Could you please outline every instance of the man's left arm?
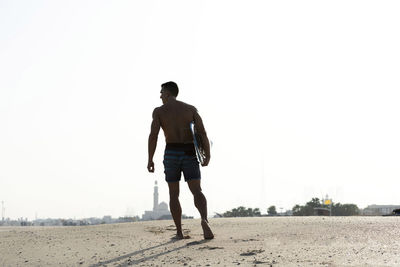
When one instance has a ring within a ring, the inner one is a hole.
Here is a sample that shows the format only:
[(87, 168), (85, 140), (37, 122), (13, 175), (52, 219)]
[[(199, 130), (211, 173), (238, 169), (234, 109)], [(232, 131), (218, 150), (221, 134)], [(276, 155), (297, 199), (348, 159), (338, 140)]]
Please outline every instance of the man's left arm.
[(154, 166), (153, 157), (156, 149), (159, 131), (160, 129), (160, 121), (158, 113), (158, 108), (155, 108), (153, 112), (153, 116), (152, 114), (153, 119), (151, 125), (151, 130), (148, 141), (148, 163), (147, 168), (149, 172), (154, 172)]
[(201, 136), (201, 139), (202, 145), (205, 151), (205, 155), (206, 157), (204, 163), (201, 165), (204, 166), (208, 166), (211, 157), (210, 152), (210, 145), (204, 125), (202, 119), (198, 113), (197, 110), (195, 110), (194, 115), (194, 121), (197, 133)]

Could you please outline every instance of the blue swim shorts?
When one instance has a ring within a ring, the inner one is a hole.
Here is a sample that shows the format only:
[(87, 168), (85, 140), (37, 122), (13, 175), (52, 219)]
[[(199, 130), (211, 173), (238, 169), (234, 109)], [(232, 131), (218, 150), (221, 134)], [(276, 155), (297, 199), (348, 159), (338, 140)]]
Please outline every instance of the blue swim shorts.
[(196, 180), (201, 179), (201, 175), (198, 161), (195, 153), (195, 149), (193, 143), (189, 144), (171, 143), (167, 143), (165, 150), (163, 163), (164, 167), (165, 178), (167, 182), (176, 182), (180, 181), (181, 177), (182, 171), (186, 182), (190, 180)]

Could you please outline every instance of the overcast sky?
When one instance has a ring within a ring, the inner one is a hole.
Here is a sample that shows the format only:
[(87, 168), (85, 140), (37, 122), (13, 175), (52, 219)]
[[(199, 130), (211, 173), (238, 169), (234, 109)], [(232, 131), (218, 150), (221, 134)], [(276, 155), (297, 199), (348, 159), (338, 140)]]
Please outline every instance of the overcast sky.
[[(172, 80), (181, 88), (178, 99), (197, 106), (213, 144), (210, 166), (201, 169), (203, 190), (207, 198), (210, 216), (240, 206), (259, 207), (264, 213), (270, 205), (285, 209), (328, 194), (334, 202), (354, 203), (363, 208), (370, 204), (400, 204), (400, 125), (399, 121), (400, 107), (400, 5), (398, 1), (87, 1), (14, 1), (0, 0), (0, 200), (5, 201), (6, 217), (73, 218), (138, 215), (152, 208), (154, 180), (159, 182), (160, 200), (168, 202), (168, 188), (164, 178), (162, 158), (165, 141), (161, 131), (155, 157), (155, 174), (147, 173), (147, 142), (153, 109), (162, 104), (159, 95), (161, 83)], [(199, 217), (186, 184), (181, 181), (181, 196), (183, 213)]]

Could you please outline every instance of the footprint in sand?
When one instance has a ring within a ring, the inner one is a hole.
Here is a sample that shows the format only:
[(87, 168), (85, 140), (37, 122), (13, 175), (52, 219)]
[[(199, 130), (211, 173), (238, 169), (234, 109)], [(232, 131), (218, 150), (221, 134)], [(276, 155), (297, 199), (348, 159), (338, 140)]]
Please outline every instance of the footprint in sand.
[(240, 256), (253, 256), (263, 252), (265, 251), (263, 250), (259, 249), (261, 250), (253, 250), (245, 252), (240, 254)]
[(156, 234), (164, 233), (164, 229), (163, 229), (160, 227), (150, 227), (146, 228), (146, 231)]
[(166, 227), (165, 230), (172, 231), (176, 231), (176, 227), (174, 225), (170, 225)]
[(210, 246), (206, 245), (208, 246), (198, 248), (198, 250), (206, 250), (204, 249), (208, 250), (223, 249), (225, 248), (221, 247), (216, 247)]
[(257, 241), (261, 241), (259, 239), (255, 239), (251, 238), (252, 239), (240, 239), (242, 240), (238, 239), (232, 240), (235, 242), (233, 243), (244, 242), (248, 242)]

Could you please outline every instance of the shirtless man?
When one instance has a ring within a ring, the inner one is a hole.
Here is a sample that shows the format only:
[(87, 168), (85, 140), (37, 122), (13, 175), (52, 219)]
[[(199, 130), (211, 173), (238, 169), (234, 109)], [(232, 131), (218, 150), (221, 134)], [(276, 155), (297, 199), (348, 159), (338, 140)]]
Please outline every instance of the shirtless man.
[(161, 97), (163, 105), (154, 109), (152, 116), (153, 118), (148, 143), (148, 164), (147, 168), (149, 172), (154, 173), (154, 165), (153, 158), (156, 148), (158, 135), (160, 127), (163, 129), (166, 141), (166, 145), (163, 162), (165, 171), (165, 178), (168, 183), (170, 199), (170, 209), (177, 231), (177, 239), (184, 239), (181, 223), (181, 216), (182, 212), (179, 200), (179, 182), (181, 178), (181, 172), (183, 172), (185, 180), (188, 184), (189, 188), (193, 195), (195, 205), (201, 216), (201, 224), (205, 239), (212, 239), (214, 236), (209, 226), (207, 218), (207, 201), (202, 191), (200, 181), (201, 177), (199, 165), (196, 156), (193, 141), (193, 137), (190, 128), (190, 123), (194, 121), (197, 132), (201, 137), (206, 154), (206, 158), (203, 166), (207, 166), (210, 159), (210, 150), (209, 143), (202, 120), (195, 107), (180, 101), (176, 100), (179, 90), (177, 84), (173, 82), (168, 82), (161, 85)]

